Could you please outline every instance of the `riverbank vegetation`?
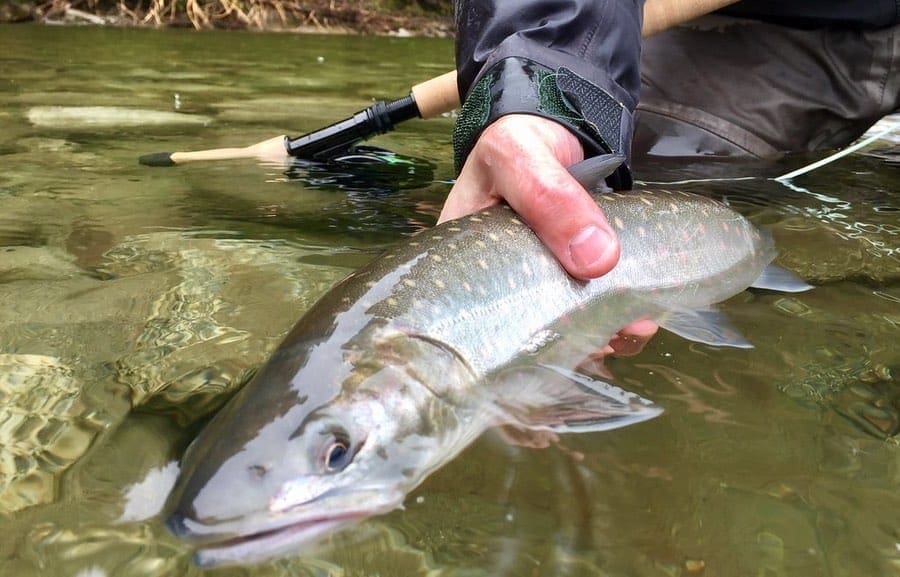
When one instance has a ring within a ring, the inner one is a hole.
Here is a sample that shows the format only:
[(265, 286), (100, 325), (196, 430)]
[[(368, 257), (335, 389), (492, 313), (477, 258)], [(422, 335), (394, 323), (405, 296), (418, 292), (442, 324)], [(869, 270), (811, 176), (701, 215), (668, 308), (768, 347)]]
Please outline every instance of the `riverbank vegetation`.
[(121, 26), (219, 28), (239, 28), (257, 30), (315, 32), (447, 36), (453, 33), (452, 0), (0, 0), (0, 22), (34, 21), (52, 24), (87, 24)]

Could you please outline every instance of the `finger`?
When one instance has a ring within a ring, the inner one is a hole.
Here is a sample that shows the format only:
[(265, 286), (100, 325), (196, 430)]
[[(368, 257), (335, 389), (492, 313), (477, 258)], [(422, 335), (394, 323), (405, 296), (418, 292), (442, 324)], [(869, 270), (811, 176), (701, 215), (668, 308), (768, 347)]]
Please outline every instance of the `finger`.
[(586, 280), (598, 277), (610, 271), (618, 260), (620, 250), (618, 240), (603, 213), (592, 198), (561, 164), (536, 159), (528, 172), (533, 178), (511, 189), (505, 198), (510, 205), (532, 228), (568, 272), (574, 277)]
[(492, 193), (494, 189), (488, 178), (490, 173), (478, 164), (473, 157), (472, 161), (466, 163), (447, 197), (436, 224), (471, 214), (500, 202), (502, 197)]
[(612, 350), (612, 354), (616, 356), (634, 356), (641, 352), (646, 344), (656, 333), (658, 329), (658, 325), (650, 320), (639, 320), (629, 325), (618, 332), (610, 341), (608, 345)]
[(481, 136), (469, 156), (440, 216), (440, 222), (477, 211), (505, 199), (520, 216), (529, 224), (568, 272), (575, 277), (586, 280), (606, 273), (616, 264), (619, 254), (618, 241), (607, 220), (592, 198), (564, 167), (583, 159), (583, 150), (577, 138), (563, 126), (553, 121), (530, 115), (508, 115), (490, 125)]

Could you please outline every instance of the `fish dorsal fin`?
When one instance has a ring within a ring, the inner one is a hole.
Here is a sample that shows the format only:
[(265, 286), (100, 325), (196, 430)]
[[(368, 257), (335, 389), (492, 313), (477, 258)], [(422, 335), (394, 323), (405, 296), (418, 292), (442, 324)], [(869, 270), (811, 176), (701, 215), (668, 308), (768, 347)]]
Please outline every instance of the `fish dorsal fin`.
[(605, 179), (610, 175), (625, 161), (625, 157), (621, 155), (611, 154), (606, 154), (588, 158), (568, 167), (570, 174), (587, 190), (591, 192), (603, 192), (608, 189), (605, 185)]
[(759, 277), (750, 287), (761, 289), (791, 293), (803, 292), (814, 288), (794, 273), (774, 265), (768, 265), (762, 272)]
[(721, 312), (713, 309), (704, 309), (700, 310), (670, 310), (659, 320), (658, 324), (667, 330), (686, 339), (714, 346), (726, 346), (738, 348), (754, 348), (749, 343)]
[(510, 424), (533, 430), (551, 430), (559, 433), (604, 431), (627, 426), (647, 420), (660, 414), (663, 410), (646, 399), (615, 386), (559, 366), (549, 365), (531, 365), (510, 368), (501, 372), (496, 380), (497, 388), (496, 403), (501, 412), (500, 424)]

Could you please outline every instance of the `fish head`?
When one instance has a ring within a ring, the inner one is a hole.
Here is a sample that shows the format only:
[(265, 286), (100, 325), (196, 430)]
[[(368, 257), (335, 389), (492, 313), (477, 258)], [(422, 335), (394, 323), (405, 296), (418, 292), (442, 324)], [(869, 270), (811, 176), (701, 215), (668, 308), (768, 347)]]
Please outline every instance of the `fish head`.
[[(254, 562), (297, 551), (299, 546), (365, 518), (401, 507), (405, 496), (430, 473), (458, 452), (460, 420), (453, 405), (422, 380), (448, 376), (457, 362), (454, 356), (429, 343), (413, 343), (416, 354), (428, 349), (429, 357), (400, 362), (397, 355), (378, 361), (341, 354), (341, 361), (325, 373), (317, 359), (311, 359), (291, 374), (277, 366), (278, 355), (217, 415), (190, 447), (182, 461), (182, 473), (170, 499), (167, 525), (176, 536), (199, 547), (194, 561), (201, 565)], [(340, 386), (322, 385), (323, 374), (331, 383), (340, 382)], [(289, 380), (274, 387), (270, 379)]]

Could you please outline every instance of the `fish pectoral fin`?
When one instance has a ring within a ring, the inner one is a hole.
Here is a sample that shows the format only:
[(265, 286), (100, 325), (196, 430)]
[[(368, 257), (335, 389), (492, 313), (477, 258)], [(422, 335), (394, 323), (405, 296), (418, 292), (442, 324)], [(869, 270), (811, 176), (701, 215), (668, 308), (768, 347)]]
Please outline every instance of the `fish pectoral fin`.
[(549, 430), (557, 433), (605, 431), (638, 423), (660, 415), (662, 409), (643, 397), (607, 383), (559, 366), (551, 365), (535, 365), (509, 369), (501, 374), (497, 398), (505, 423), (533, 430)]
[(803, 292), (814, 288), (793, 272), (774, 265), (769, 264), (762, 272), (759, 277), (751, 286), (753, 288), (790, 293), (794, 293)]
[(725, 346), (739, 348), (753, 348), (752, 344), (748, 342), (721, 312), (711, 309), (701, 310), (669, 310), (658, 322), (659, 326), (683, 338), (697, 342), (714, 346)]

